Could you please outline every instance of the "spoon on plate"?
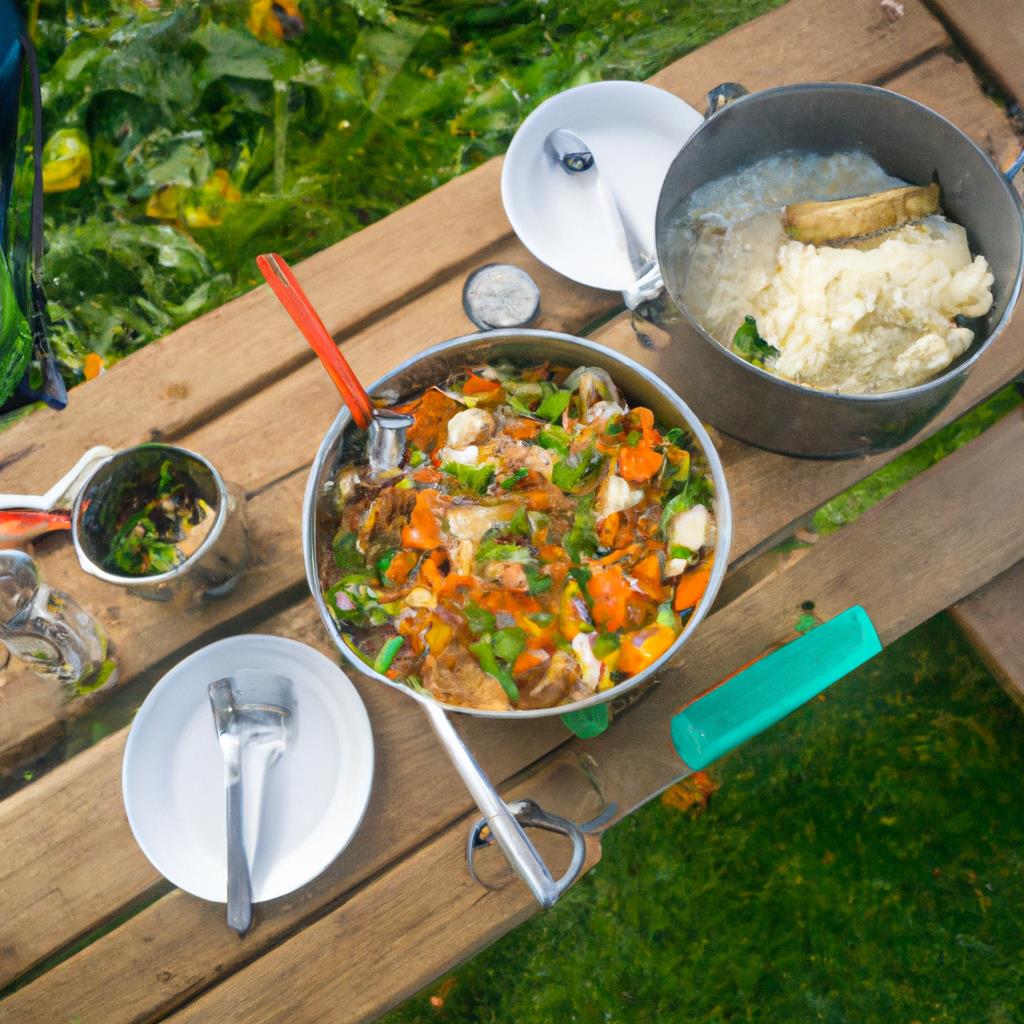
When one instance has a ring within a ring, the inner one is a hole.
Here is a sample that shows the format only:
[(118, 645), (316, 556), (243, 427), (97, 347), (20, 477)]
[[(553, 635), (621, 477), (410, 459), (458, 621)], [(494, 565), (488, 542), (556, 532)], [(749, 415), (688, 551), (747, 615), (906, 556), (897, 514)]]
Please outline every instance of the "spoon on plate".
[(376, 407), (337, 346), (284, 258), (276, 253), (257, 255), (256, 263), (268, 284), (317, 355), (333, 381), (358, 427), (368, 432), (368, 455), (371, 473), (376, 474), (397, 468), (405, 451), (406, 432), (413, 421), (411, 416), (389, 409)]
[(549, 157), (568, 174), (593, 178), (599, 199), (622, 238), (635, 281), (632, 287), (624, 292), (627, 305), (631, 308), (661, 288), (661, 278), (656, 259), (646, 254), (642, 243), (607, 182), (599, 174), (596, 159), (584, 140), (574, 132), (564, 127), (552, 130), (545, 139), (544, 148)]

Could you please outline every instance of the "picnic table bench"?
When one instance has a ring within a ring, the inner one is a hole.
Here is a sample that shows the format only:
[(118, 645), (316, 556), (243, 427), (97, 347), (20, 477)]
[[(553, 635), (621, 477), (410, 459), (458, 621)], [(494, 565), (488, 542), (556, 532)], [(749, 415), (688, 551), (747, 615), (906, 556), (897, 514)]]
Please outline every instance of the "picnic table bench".
[[(379, 1015), (535, 912), (529, 892), (514, 879), (497, 889), (482, 889), (467, 873), (464, 844), (475, 809), (422, 717), (385, 687), (355, 678), (374, 725), (377, 764), (372, 802), (356, 839), (324, 874), (296, 893), (257, 907), (254, 928), (241, 940), (225, 926), (223, 908), (175, 890), (155, 872), (133, 840), (121, 803), (120, 772), (127, 726), (73, 754), (0, 802), (0, 990), (0, 1024), (87, 1024), (357, 1020)], [(574, 738), (556, 718), (511, 723), (468, 718), (457, 725), (506, 799), (529, 794), (550, 810), (582, 822), (601, 817), (588, 836), (590, 866), (600, 858), (600, 833), (685, 774), (668, 736), (671, 713), (785, 637), (808, 608), (824, 621), (854, 604), (864, 605), (885, 644), (949, 606), (1004, 677), (1022, 678), (1019, 599), (1024, 589), (1024, 416), (1017, 410), (847, 526), (780, 563), (758, 559), (830, 498), (894, 458), (898, 452), (839, 462), (798, 461), (717, 437), (734, 503), (733, 567), (717, 605), (686, 647), (684, 663), (615, 715), (610, 729), (591, 741)], [(34, 546), (45, 579), (70, 591), (108, 627), (120, 667), (122, 722), (168, 666), (225, 634), (264, 632), (294, 637), (336, 657), (305, 586), (299, 514), (308, 466), (339, 405), (336, 391), (267, 288), (262, 286), (155, 343), (74, 392), (66, 414), (37, 413), (0, 436), (0, 467), (6, 491), (41, 492), (90, 445), (126, 446), (159, 438), (198, 450), (247, 491), (254, 565), (233, 597), (184, 611), (155, 605), (80, 573), (67, 539), (46, 537)], [(501, 209), (497, 158), (299, 265), (297, 274), (360, 377), (372, 381), (423, 347), (470, 330), (459, 300), (465, 275), (484, 262), (511, 262), (526, 268), (542, 288), (541, 327), (587, 335), (654, 368), (685, 391), (685, 378), (666, 350), (641, 346), (616, 296), (575, 285), (539, 264), (515, 239)], [(904, 0), (902, 16), (888, 17), (876, 0), (792, 0), (673, 64), (651, 80), (699, 107), (708, 89), (730, 79), (754, 89), (808, 79), (878, 83), (931, 105), (971, 135), (1002, 166), (1017, 152), (1021, 142), (1004, 110), (986, 96), (953, 38), (977, 59), (998, 55), (989, 72), (1006, 90), (1020, 89), (1022, 35), (981, 30), (1020, 0), (977, 0), (933, 5)], [(9, 774), (54, 748), (89, 702), (67, 704), (35, 677), (9, 667), (0, 686), (0, 768)], [(932, 434), (1024, 372), (1024, 323), (1016, 322), (980, 360), (960, 395), (925, 432)], [(1014, 620), (1003, 615), (1007, 595), (1015, 595)]]

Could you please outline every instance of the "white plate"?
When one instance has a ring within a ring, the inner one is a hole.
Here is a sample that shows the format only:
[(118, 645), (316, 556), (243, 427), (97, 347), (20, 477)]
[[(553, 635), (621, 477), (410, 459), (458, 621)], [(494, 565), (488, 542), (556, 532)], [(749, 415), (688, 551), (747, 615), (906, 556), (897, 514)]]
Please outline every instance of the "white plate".
[(654, 256), (655, 215), (660, 189), (672, 160), (704, 118), (681, 99), (659, 88), (635, 82), (611, 81), (578, 86), (547, 99), (526, 118), (514, 136), (502, 168), (502, 198), (508, 219), (521, 241), (538, 259), (566, 277), (593, 287), (623, 291), (635, 281), (621, 236), (595, 197), (592, 177), (566, 174), (543, 151), (544, 140), (551, 131), (562, 126), (579, 134), (594, 154), (600, 174), (637, 233), (647, 256)]
[[(297, 730), (294, 742), (267, 774), (257, 845), (250, 858), (254, 902), (269, 900), (291, 892), (321, 873), (343, 850), (359, 827), (370, 796), (374, 761), (372, 732), (364, 705), (352, 683), (336, 664), (308, 646), (282, 637), (246, 635), (218, 641), (190, 655), (166, 674), (147, 697), (132, 723), (124, 754), (122, 784), (127, 817), (138, 843), (154, 867), (178, 887), (206, 900), (226, 901), (226, 837), (223, 762), (207, 692), (208, 683), (240, 669), (260, 669), (283, 673), (293, 681), (297, 706)], [(243, 820), (253, 820), (248, 801), (243, 807)]]

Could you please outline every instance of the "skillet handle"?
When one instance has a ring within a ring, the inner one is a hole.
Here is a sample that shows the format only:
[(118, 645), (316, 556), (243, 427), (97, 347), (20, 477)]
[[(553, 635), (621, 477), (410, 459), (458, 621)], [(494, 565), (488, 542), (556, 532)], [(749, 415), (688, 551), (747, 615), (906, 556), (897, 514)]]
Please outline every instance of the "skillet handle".
[[(454, 727), (442, 706), (432, 700), (423, 699), (422, 703), (427, 717), (485, 819), (494, 837), (510, 865), (523, 879), (542, 908), (550, 908), (570, 886), (582, 868), (585, 850), (583, 835), (572, 822), (543, 813), (535, 804), (536, 814), (529, 806), (507, 805), (495, 789)], [(538, 851), (528, 838), (514, 810), (523, 817), (526, 824), (569, 835), (573, 841), (574, 850), (572, 863), (563, 877), (555, 881)]]

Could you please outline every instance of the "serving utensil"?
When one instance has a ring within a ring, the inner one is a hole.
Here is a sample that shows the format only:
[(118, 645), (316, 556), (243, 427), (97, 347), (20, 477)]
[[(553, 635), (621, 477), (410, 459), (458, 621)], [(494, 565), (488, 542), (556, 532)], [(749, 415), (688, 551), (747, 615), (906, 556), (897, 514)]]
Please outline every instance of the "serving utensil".
[(621, 235), (629, 262), (635, 278), (635, 284), (623, 294), (630, 309), (660, 289), (661, 283), (656, 260), (646, 253), (637, 233), (616, 198), (613, 190), (599, 173), (596, 159), (584, 140), (574, 132), (565, 128), (557, 128), (548, 134), (544, 142), (544, 148), (549, 157), (568, 174), (591, 178), (594, 182), (598, 199), (605, 209), (612, 224)]
[(258, 834), (258, 818), (266, 772), (283, 754), (296, 732), (296, 703), (291, 679), (279, 674), (249, 670), (215, 680), (209, 687), (209, 696), (225, 768), (227, 855), (227, 924), (240, 935), (244, 935), (252, 923), (252, 890), (250, 870), (243, 835), (243, 757), (252, 797), (249, 808), (255, 808), (255, 828), (249, 830), (254, 837)]
[(371, 470), (375, 474), (396, 468), (400, 464), (405, 448), (406, 431), (413, 421), (411, 416), (393, 410), (376, 407), (335, 342), (287, 263), (278, 253), (260, 254), (255, 261), (266, 281), (317, 355), (333, 381), (358, 428), (368, 431), (368, 453)]

